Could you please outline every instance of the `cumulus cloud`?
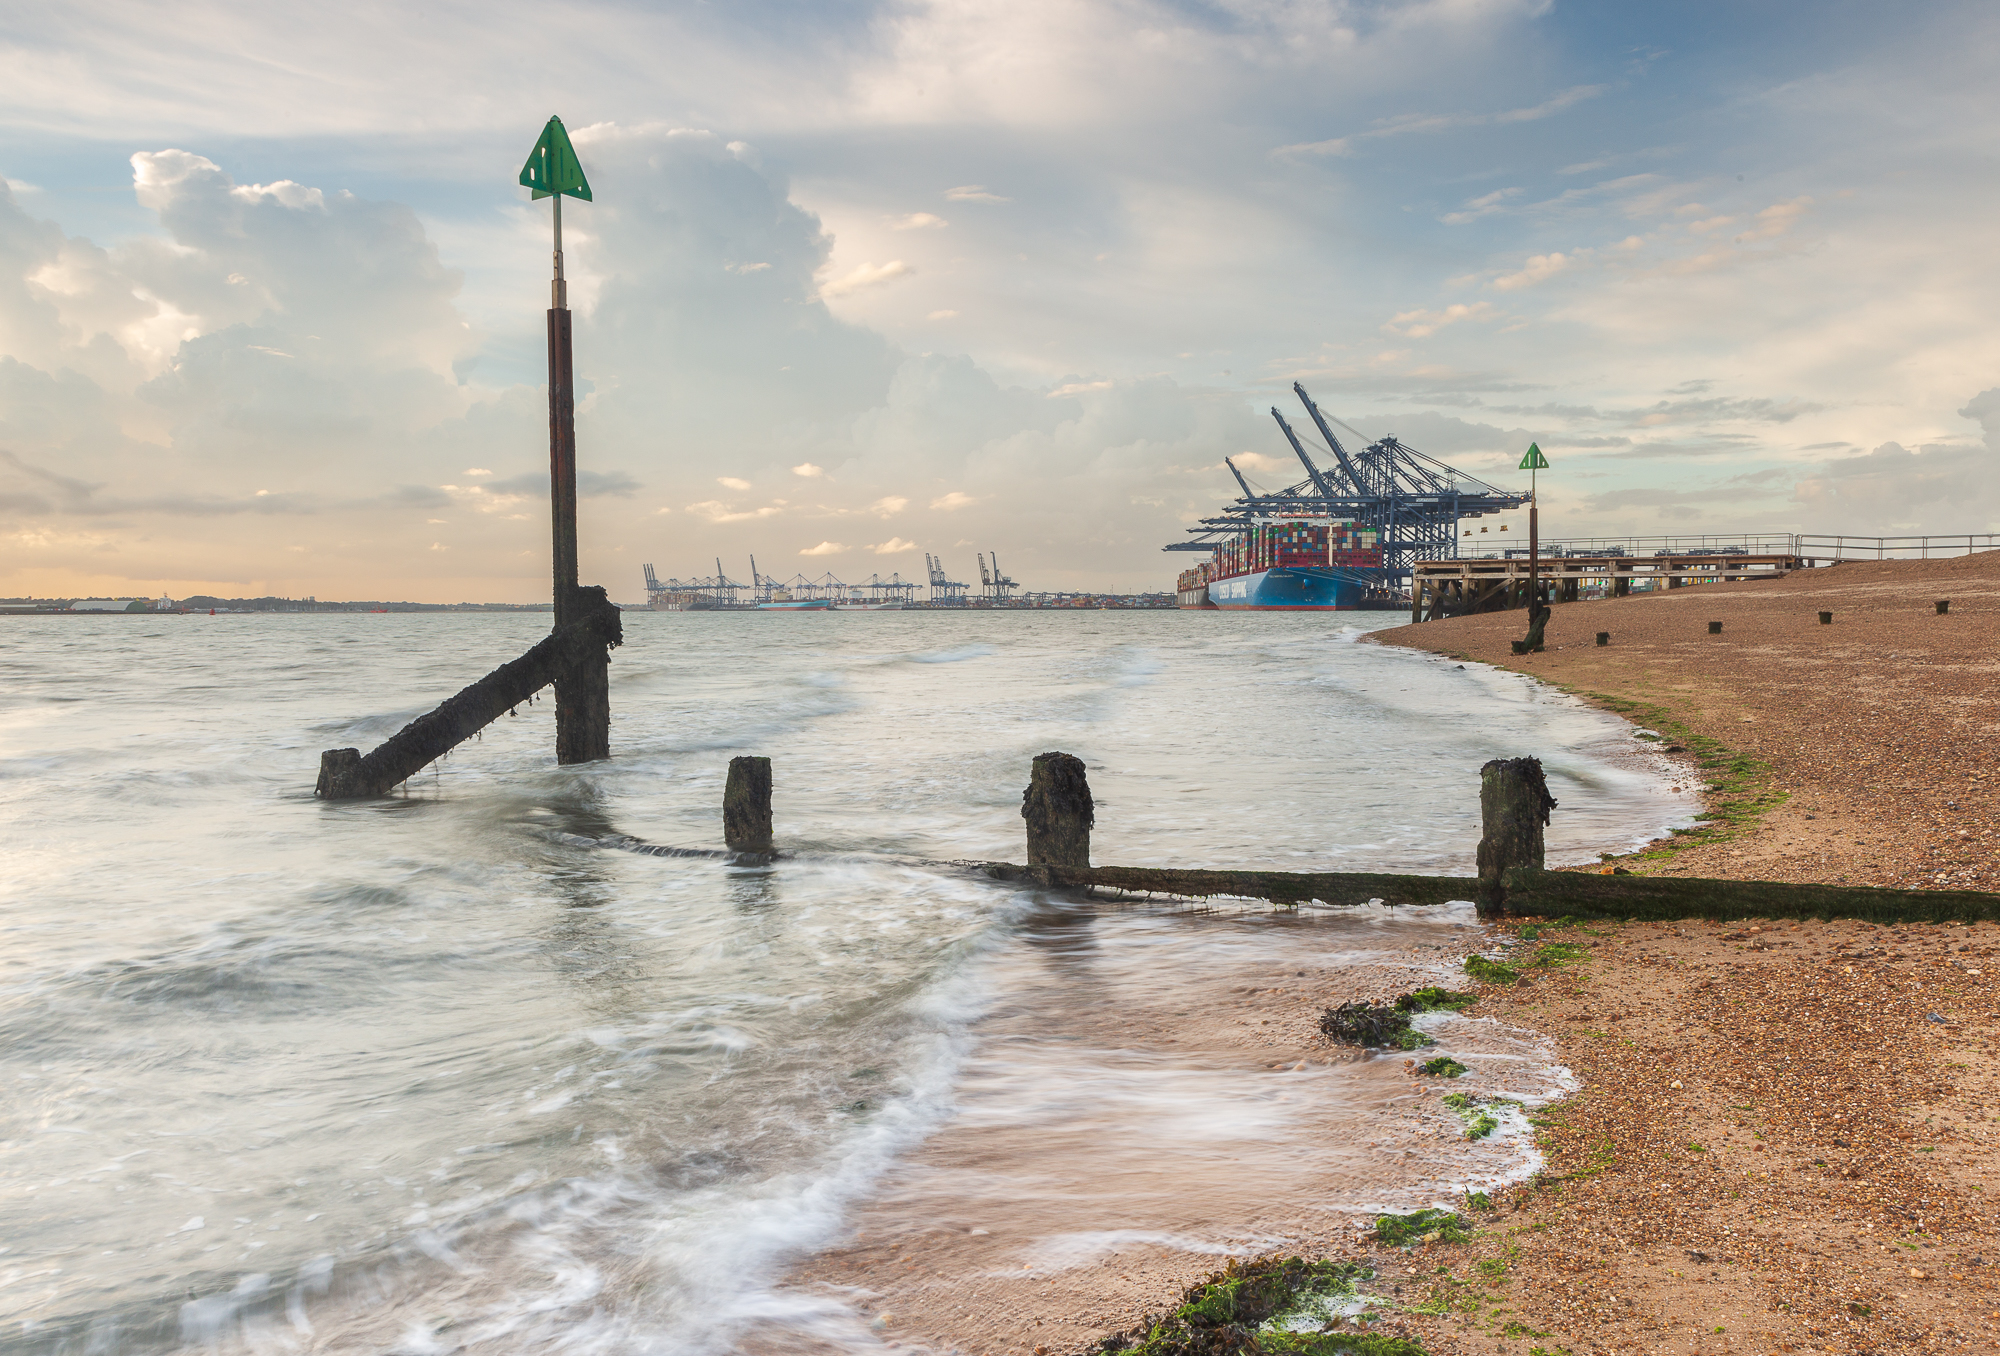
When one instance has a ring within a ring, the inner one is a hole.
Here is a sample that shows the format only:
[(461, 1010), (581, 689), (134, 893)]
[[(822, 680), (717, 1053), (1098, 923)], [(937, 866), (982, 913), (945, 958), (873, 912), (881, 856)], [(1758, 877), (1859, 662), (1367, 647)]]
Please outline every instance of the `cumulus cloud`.
[(976, 502), (974, 498), (959, 491), (951, 491), (931, 501), (930, 509), (949, 512), (967, 507)]
[(984, 186), (975, 184), (958, 186), (945, 190), (943, 195), (947, 201), (993, 203), (1006, 203), (1012, 199), (989, 192)]
[(893, 536), (890, 540), (867, 548), (873, 553), (879, 555), (888, 555), (906, 553), (917, 549), (917, 543)]
[(892, 230), (902, 231), (909, 230), (940, 229), (949, 226), (948, 220), (927, 212), (920, 212), (887, 218), (887, 223)]
[(794, 466), (790, 468), (793, 475), (805, 478), (818, 478), (823, 477), (827, 474), (822, 467), (810, 462), (806, 462)]
[(828, 540), (823, 540), (817, 545), (802, 549), (797, 553), (803, 556), (814, 557), (831, 556), (846, 552), (849, 548), (842, 544)]

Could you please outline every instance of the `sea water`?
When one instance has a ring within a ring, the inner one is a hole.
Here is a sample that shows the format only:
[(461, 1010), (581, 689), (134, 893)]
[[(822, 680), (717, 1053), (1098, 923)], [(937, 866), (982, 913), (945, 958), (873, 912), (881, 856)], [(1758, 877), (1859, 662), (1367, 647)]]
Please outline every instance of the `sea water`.
[[(1552, 860), (1581, 860), (1651, 838), (1686, 811), (1621, 723), (1516, 676), (1358, 641), (1386, 617), (1155, 612), (874, 612), (841, 614), (630, 614), (612, 665), (612, 761), (555, 767), (551, 702), (525, 705), (385, 800), (326, 805), (311, 795), (321, 749), (372, 745), (543, 633), (535, 614), (310, 614), (6, 619), (0, 658), (0, 1350), (115, 1353), (244, 1342), (255, 1349), (731, 1351), (746, 1331), (846, 1331), (784, 1284), (939, 1126), (1034, 1121), (1062, 1064), (1028, 1078), (994, 1055), (1031, 1023), (1103, 1006), (1104, 984), (1169, 962), (1190, 985), (1238, 966), (1351, 955), (1370, 911), (1076, 909), (939, 862), (1021, 859), (1020, 799), (1032, 755), (1059, 748), (1085, 758), (1097, 802), (1098, 863), (1470, 873), (1478, 830), (1477, 767), (1491, 757), (1539, 755), (1560, 805), (1549, 832)], [(760, 867), (638, 850), (642, 845), (716, 848), (725, 765), (738, 752), (772, 758), (780, 860)], [(1198, 1058), (1134, 1091), (1149, 1116), (1163, 1099), (1193, 1133), (1285, 1135), (1283, 1109), (1226, 1096)], [(1117, 963), (1071, 982), (1033, 959), (1081, 947)], [(1091, 1208), (1072, 1199), (1041, 1247), (1091, 1235)], [(1473, 926), (1462, 907), (1430, 916), (1441, 936)], [(1089, 1058), (1116, 1063), (1114, 1022)]]

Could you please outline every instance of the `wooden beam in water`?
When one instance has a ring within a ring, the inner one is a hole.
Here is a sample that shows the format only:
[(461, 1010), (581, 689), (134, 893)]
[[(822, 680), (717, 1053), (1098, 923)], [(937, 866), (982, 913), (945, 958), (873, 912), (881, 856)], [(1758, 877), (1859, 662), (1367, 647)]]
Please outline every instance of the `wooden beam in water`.
[(381, 796), (547, 686), (592, 663), (605, 665), (607, 649), (622, 644), (622, 619), (601, 586), (575, 589), (569, 621), (517, 659), (503, 665), (408, 725), (365, 757), (355, 748), (327, 750), (322, 755), (316, 795), (326, 799), (351, 799)]

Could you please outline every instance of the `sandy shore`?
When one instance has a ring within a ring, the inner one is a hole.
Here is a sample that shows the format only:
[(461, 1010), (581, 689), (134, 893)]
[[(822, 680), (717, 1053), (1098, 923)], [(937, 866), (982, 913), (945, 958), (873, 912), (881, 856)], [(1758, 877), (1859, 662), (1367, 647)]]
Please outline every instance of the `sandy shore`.
[[(1525, 968), (1521, 985), (1486, 989), (1470, 1015), (1549, 1034), (1581, 1090), (1534, 1118), (1547, 1168), (1531, 1183), (1496, 1194), (1471, 1243), (1405, 1251), (1364, 1245), (1306, 1179), (1285, 1186), (1298, 1209), (1229, 1217), (1306, 1255), (1365, 1256), (1380, 1272), (1372, 1290), (1400, 1311), (1385, 1324), (1439, 1356), (1611, 1356), (1617, 1354), (2000, 1351), (2000, 1228), (1993, 1171), (2000, 1162), (2000, 926), (1880, 928), (1839, 923), (1572, 926), (1518, 945), (1525, 958), (1551, 939), (1583, 945), (1579, 958)], [(1516, 669), (1616, 709), (1679, 747), (1719, 822), (1619, 862), (1634, 871), (1684, 875), (2000, 890), (2000, 553), (1928, 563), (1842, 566), (1774, 580), (1556, 607), (1542, 655), (1510, 656), (1526, 617), (1518, 611), (1377, 632), (1375, 639)], [(936, 1209), (989, 1166), (986, 1147), (947, 1132), (925, 1148), (899, 1185), (859, 1218), (851, 1243), (819, 1257), (798, 1280), (875, 1312), (885, 1346), (932, 1352), (1073, 1354), (1168, 1304), (1210, 1261), (1139, 1237), (1079, 1267), (1000, 1262), (1002, 1235)], [(1347, 1057), (1311, 1027), (1319, 1011), (1398, 977), (1347, 973), (1337, 989), (1312, 969), (1279, 985), (1245, 986), (1179, 1034), (1288, 1067)], [(1473, 1073), (1452, 1083), (1400, 1074), (1427, 1108), (1454, 1090), (1482, 1093), (1480, 1058), (1466, 1054)], [(1169, 1027), (1123, 1013), (1106, 1042), (1153, 1039)], [(1210, 1224), (1246, 1200), (1189, 1203)]]
[(1408, 1299), (1439, 1313), (1402, 1321), (1437, 1356), (1543, 1350), (1585, 1353), (1943, 1352), (2000, 1350), (2000, 1181), (1994, 1180), (2000, 1064), (1995, 1052), (2000, 927), (1885, 928), (1838, 922), (1758, 925), (1594, 925), (1553, 934), (1591, 947), (1585, 962), (1530, 971), (1527, 984), (1487, 992), (1476, 1012), (1553, 1032), (1583, 1090), (1537, 1118), (1548, 1166), (1536, 1183), (1509, 1193), (1470, 1244), (1393, 1257)]
[[(1540, 1120), (1548, 1169), (1536, 1186), (1510, 1193), (1472, 1244), (1392, 1261), (1434, 1315), (1405, 1319), (1432, 1352), (1934, 1352), (2000, 1350), (1997, 1181), (1995, 926), (1877, 928), (1838, 924), (1592, 926), (1587, 962), (1534, 971), (1524, 986), (1489, 991), (1477, 1011), (1550, 1032), (1584, 1088)], [(1787, 578), (1556, 607), (1542, 655), (1511, 656), (1524, 614), (1487, 614), (1383, 632), (1378, 639), (1530, 672), (1710, 752), (1707, 767), (1689, 767), (1729, 803), (1718, 831), (1665, 842), (1625, 866), (1665, 874), (2000, 890), (2000, 811), (1992, 784), (2000, 736), (2000, 553), (1944, 561), (1842, 566)]]
[[(1525, 632), (1525, 612), (1482, 614), (1377, 632), (1373, 639), (1513, 668), (1587, 697), (1600, 696), (1641, 723), (1668, 721), (1746, 758), (1733, 799), (1777, 801), (1749, 830), (1681, 840), (1670, 857), (1625, 865), (1661, 874), (1988, 890), (2000, 889), (2000, 551), (1936, 561), (1853, 564), (1802, 572), (1777, 580), (1706, 586), (1554, 607), (1541, 654), (1512, 657), (1508, 643)], [(1950, 614), (1937, 616), (1933, 603), (1950, 598)], [(1599, 631), (1611, 633), (1609, 647), (1593, 644)], [(1833, 625), (1818, 624), (1821, 610), (1834, 612)], [(1711, 620), (1724, 623), (1721, 635), (1707, 634)]]

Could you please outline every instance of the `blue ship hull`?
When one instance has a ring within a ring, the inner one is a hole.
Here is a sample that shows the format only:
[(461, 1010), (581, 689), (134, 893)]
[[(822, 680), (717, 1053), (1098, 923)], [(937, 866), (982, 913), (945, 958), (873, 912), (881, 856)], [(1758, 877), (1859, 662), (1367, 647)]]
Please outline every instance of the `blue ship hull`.
[(1360, 584), (1298, 568), (1284, 567), (1211, 581), (1206, 589), (1210, 606), (1222, 610), (1358, 610), (1365, 592)]

